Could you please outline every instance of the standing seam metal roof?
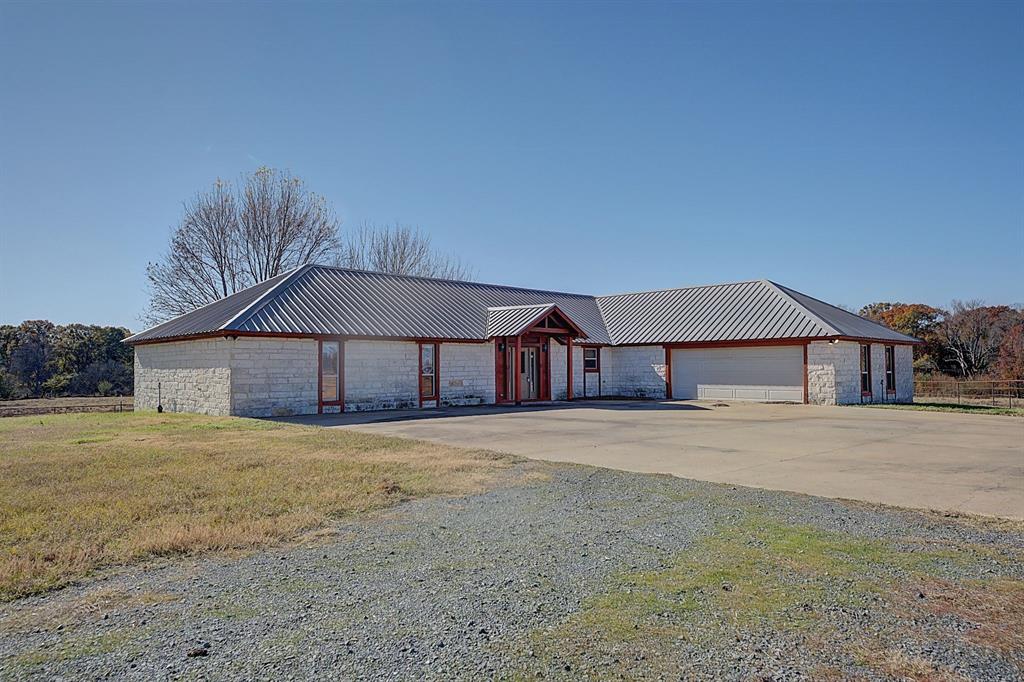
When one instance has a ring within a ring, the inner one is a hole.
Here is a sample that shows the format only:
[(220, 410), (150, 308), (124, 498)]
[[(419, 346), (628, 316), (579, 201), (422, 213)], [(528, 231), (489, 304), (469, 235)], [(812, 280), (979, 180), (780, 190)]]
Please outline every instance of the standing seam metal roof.
[(218, 332), (240, 332), (476, 340), (518, 333), (517, 324), (526, 324), (554, 306), (581, 329), (589, 343), (625, 345), (847, 336), (910, 343), (916, 340), (831, 305), (766, 280), (633, 293), (599, 297), (460, 281), (404, 276), (315, 265), (306, 265), (125, 339), (130, 343)]

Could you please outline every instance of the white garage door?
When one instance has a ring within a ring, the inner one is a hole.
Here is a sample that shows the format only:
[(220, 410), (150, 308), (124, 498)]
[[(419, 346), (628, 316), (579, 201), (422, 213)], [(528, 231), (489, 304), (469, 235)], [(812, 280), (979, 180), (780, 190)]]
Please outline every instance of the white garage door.
[(671, 376), (674, 399), (721, 399), (763, 401), (786, 401), (803, 402), (803, 346), (758, 346), (751, 347), (673, 350), (671, 358)]

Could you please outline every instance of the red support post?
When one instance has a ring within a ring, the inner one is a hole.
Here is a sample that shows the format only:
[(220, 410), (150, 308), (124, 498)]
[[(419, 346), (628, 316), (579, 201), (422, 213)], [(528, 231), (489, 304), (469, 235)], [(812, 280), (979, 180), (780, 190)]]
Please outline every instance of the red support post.
[(515, 374), (514, 381), (514, 400), (517, 405), (521, 404), (521, 353), (522, 349), (521, 336), (516, 336), (515, 344), (514, 365)]
[(573, 350), (572, 335), (567, 335), (567, 370), (566, 374), (567, 378), (567, 400), (572, 402), (573, 398)]

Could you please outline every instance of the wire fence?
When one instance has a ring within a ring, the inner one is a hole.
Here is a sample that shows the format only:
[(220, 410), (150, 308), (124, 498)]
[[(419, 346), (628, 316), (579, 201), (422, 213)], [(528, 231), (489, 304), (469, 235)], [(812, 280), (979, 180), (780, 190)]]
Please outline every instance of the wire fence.
[(914, 399), (918, 402), (931, 402), (964, 405), (985, 405), (1009, 407), (1024, 407), (1024, 380), (969, 380), (961, 381), (949, 379), (939, 379), (937, 380), (915, 380)]
[(133, 411), (133, 398), (129, 396), (103, 399), (73, 398), (42, 399), (6, 401), (0, 402), (0, 417), (26, 416), (31, 415), (91, 412), (122, 412)]

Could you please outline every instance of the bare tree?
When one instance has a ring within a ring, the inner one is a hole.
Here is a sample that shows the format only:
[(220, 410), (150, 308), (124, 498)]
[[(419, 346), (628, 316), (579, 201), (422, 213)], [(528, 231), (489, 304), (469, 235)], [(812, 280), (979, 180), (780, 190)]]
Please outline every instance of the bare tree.
[(433, 248), (430, 236), (419, 229), (398, 224), (381, 226), (363, 222), (345, 241), (338, 264), (352, 268), (402, 275), (408, 275), (446, 279), (470, 279), (473, 275), (473, 269), (454, 256), (439, 252)]
[(983, 302), (978, 300), (966, 301), (955, 300), (952, 305), (951, 311), (939, 325), (937, 331), (939, 337), (951, 363), (956, 367), (958, 374), (968, 378), (984, 373), (998, 354), (1004, 334), (1020, 315), (1012, 309), (1005, 306), (984, 306)]
[(219, 178), (210, 189), (199, 193), (185, 204), (181, 222), (172, 235), (168, 251), (160, 261), (148, 265), (147, 272), (151, 293), (150, 306), (145, 318), (153, 323), (185, 313), (308, 262), (336, 261), (340, 256), (339, 222), (324, 198), (306, 189), (302, 181), (288, 173), (268, 168), (261, 168), (241, 180), (240, 190)]

